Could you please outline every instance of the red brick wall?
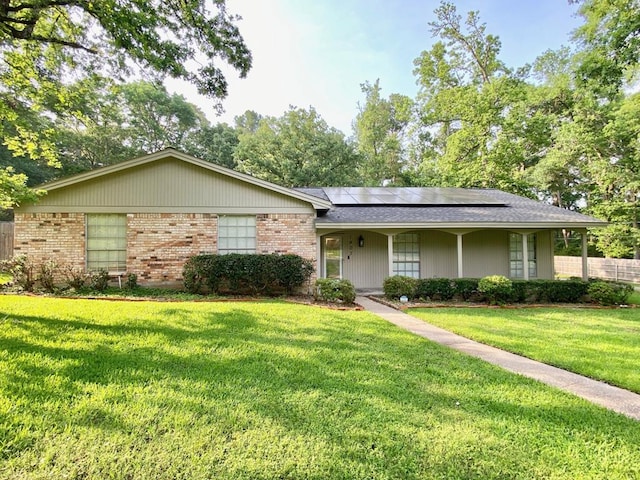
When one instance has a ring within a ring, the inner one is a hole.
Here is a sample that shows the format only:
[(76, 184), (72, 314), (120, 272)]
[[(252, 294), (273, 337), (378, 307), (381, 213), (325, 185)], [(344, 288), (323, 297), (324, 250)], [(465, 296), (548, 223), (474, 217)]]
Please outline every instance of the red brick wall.
[(316, 254), (316, 240), (314, 218), (311, 214), (263, 214), (257, 216), (256, 222), (257, 232), (257, 253), (291, 253), (299, 255), (305, 258), (315, 260)]
[(27, 255), (34, 263), (39, 264), (51, 259), (55, 260), (60, 264), (68, 265), (78, 269), (85, 269), (85, 217), (83, 213), (15, 213), (14, 242), (14, 255)]
[(212, 253), (216, 252), (217, 234), (217, 215), (204, 213), (202, 214), (128, 214), (127, 243), (127, 271), (137, 274), (139, 283), (170, 283), (181, 282), (183, 264), (191, 256), (203, 253)]
[[(136, 274), (140, 284), (177, 284), (182, 282), (182, 268), (188, 257), (202, 253), (215, 253), (217, 249), (217, 214), (158, 214), (127, 214), (127, 272)], [(81, 213), (39, 213), (35, 214), (15, 214), (15, 254), (26, 254), (35, 262), (41, 262), (53, 258), (82, 270), (85, 266), (85, 215)], [(316, 256), (316, 238), (313, 214), (263, 214), (256, 217), (257, 243), (257, 253), (294, 253), (314, 261)]]

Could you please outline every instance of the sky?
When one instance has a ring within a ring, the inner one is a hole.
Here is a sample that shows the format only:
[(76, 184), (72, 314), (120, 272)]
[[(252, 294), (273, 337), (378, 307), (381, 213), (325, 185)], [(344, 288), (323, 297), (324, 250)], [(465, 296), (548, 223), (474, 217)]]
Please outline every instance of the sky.
[[(366, 81), (372, 83), (379, 79), (383, 97), (396, 92), (414, 97), (417, 91), (413, 61), (437, 40), (432, 37), (428, 24), (435, 19), (433, 12), (440, 3), (435, 0), (227, 0), (228, 11), (243, 18), (237, 24), (253, 56), (253, 66), (246, 79), (241, 79), (233, 69), (225, 70), (229, 86), (229, 95), (223, 102), (224, 114), (216, 117), (212, 101), (198, 95), (191, 85), (174, 81), (167, 81), (168, 91), (180, 93), (203, 110), (212, 123), (225, 122), (233, 126), (235, 117), (251, 109), (262, 115), (280, 116), (291, 106), (303, 108), (313, 107), (329, 125), (342, 131), (348, 136), (352, 134), (352, 123), (364, 98), (360, 85)], [(581, 22), (575, 15), (576, 6), (565, 0), (453, 0), (463, 19), (470, 10), (478, 11), (482, 22), (487, 24), (487, 33), (499, 36), (502, 44), (501, 59), (507, 66), (515, 68), (534, 61), (542, 52), (569, 44), (571, 33)]]

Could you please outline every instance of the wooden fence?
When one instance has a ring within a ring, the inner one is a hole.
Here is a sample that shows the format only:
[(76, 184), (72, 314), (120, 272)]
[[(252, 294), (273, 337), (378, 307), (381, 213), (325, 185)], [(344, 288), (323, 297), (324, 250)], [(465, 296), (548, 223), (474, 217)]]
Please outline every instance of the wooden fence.
[(0, 260), (9, 259), (13, 257), (14, 222), (0, 222)]
[[(605, 258), (590, 258), (588, 260), (588, 277), (627, 282), (640, 283), (640, 260), (617, 259)], [(560, 256), (554, 256), (554, 262), (556, 275), (559, 274), (577, 277), (582, 277), (582, 257)]]

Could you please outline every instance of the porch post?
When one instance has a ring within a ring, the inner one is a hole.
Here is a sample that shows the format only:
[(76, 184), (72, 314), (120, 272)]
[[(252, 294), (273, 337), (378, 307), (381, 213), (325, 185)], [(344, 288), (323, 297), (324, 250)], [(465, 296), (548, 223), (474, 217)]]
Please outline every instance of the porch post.
[(583, 281), (588, 281), (588, 258), (587, 235), (587, 230), (581, 232), (582, 244), (582, 277)]
[(393, 268), (393, 234), (389, 234), (387, 235), (388, 241), (388, 272), (390, 277), (394, 275)]
[(463, 278), (464, 274), (463, 267), (463, 233), (457, 233), (457, 276), (459, 278)]
[(522, 237), (523, 259), (523, 280), (529, 280), (529, 272), (528, 241), (528, 233), (522, 233)]
[(323, 271), (322, 258), (322, 248), (321, 235), (316, 234), (316, 273), (317, 278), (324, 278), (325, 275)]

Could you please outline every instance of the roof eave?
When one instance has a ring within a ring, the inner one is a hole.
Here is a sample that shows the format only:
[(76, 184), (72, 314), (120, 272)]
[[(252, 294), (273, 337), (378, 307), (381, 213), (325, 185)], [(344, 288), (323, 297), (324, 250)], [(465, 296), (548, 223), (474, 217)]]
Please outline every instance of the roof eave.
[(405, 229), (486, 229), (556, 229), (571, 228), (578, 229), (607, 227), (608, 223), (604, 222), (521, 222), (517, 223), (501, 222), (449, 222), (445, 223), (433, 222), (383, 222), (379, 223), (371, 222), (344, 222), (346, 223), (316, 221), (316, 227), (321, 228), (325, 227), (329, 228), (356, 229), (396, 229), (400, 228)]

